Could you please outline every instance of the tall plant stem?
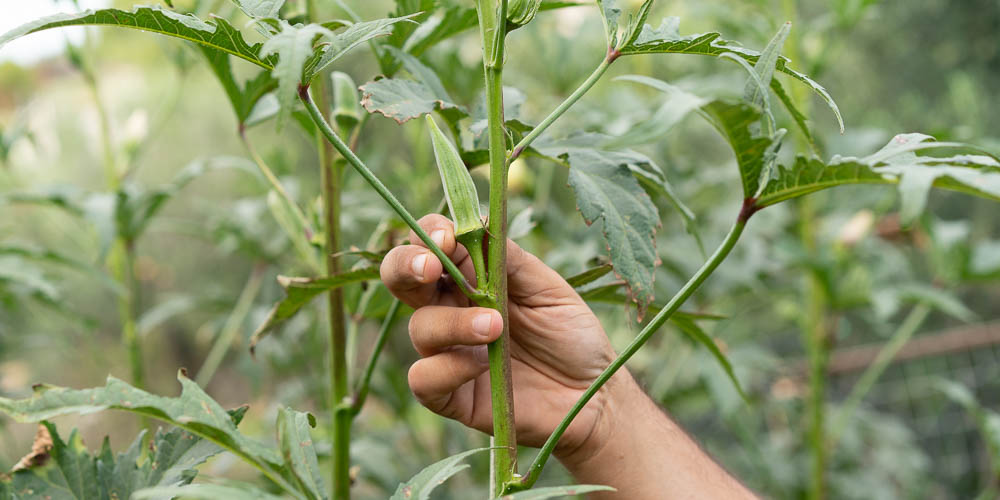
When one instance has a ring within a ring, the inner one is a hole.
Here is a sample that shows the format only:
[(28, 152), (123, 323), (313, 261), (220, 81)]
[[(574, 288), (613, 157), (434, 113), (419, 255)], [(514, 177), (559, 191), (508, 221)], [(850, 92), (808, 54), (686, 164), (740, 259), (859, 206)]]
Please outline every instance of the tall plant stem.
[[(342, 410), (343, 403), (349, 398), (349, 376), (347, 368), (347, 338), (343, 292), (341, 288), (334, 288), (328, 294), (328, 309), (330, 333), (329, 346), (330, 394), (328, 407), (331, 414), (331, 432), (333, 448), (331, 452), (332, 482), (332, 498), (336, 500), (346, 500), (350, 498), (350, 438), (352, 419), (350, 414)], [(341, 234), (340, 228), (342, 185), (344, 163), (336, 158), (329, 142), (317, 136), (317, 148), (319, 159), (324, 210), (326, 271), (330, 277), (341, 273), (341, 264), (339, 255)], [(318, 96), (321, 118), (324, 123), (328, 121), (329, 101), (327, 78), (324, 74), (317, 81), (315, 91)]]
[(504, 494), (530, 488), (538, 479), (542, 470), (562, 436), (573, 420), (605, 383), (633, 356), (706, 280), (727, 257), (735, 246), (742, 234), (749, 216), (753, 211), (751, 202), (749, 211), (746, 207), (721, 244), (703, 265), (650, 321), (635, 338), (597, 378), (588, 388), (564, 417), (544, 444), (522, 480), (507, 484)]
[(322, 134), (344, 158), (375, 190), (428, 248), (441, 262), (445, 270), (452, 278), (463, 293), (479, 305), (484, 306), (492, 304), (493, 298), (488, 294), (472, 287), (458, 268), (420, 226), (416, 220), (391, 192), (337, 134), (324, 117), (310, 95), (307, 86), (301, 86), (300, 91), (300, 98), (305, 105), (311, 119), (317, 126)]
[(617, 57), (613, 52), (609, 51), (609, 53), (585, 81), (569, 96), (561, 103), (513, 148), (510, 158), (507, 162), (511, 162), (522, 154), (529, 146), (536, 139), (596, 84), (605, 73)]
[(517, 472), (517, 456), (511, 371), (506, 262), (507, 232), (507, 183), (508, 173), (506, 132), (504, 124), (502, 82), (506, 28), (506, 0), (477, 0), (477, 11), (482, 41), (489, 145), (490, 175), (487, 264), (488, 268), (487, 290), (496, 300), (495, 307), (503, 318), (503, 331), (500, 337), (488, 346), (489, 369), (490, 375), (494, 446), (492, 461), (491, 491), (498, 494), (504, 485), (512, 480)]
[(919, 304), (913, 308), (893, 334), (887, 344), (880, 350), (872, 364), (866, 369), (850, 391), (841, 408), (835, 416), (828, 435), (831, 448), (835, 448), (843, 431), (851, 420), (860, 404), (882, 374), (902, 348), (909, 341), (924, 322), (932, 308), (926, 304)]

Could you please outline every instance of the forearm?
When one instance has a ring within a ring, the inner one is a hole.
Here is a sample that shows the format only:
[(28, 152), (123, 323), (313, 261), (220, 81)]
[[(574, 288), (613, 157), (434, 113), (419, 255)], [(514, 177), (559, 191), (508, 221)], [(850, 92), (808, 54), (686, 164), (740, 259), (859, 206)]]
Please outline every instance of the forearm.
[(649, 500), (703, 498), (748, 499), (756, 498), (752, 493), (711, 459), (704, 451), (643, 392), (627, 372), (622, 371), (609, 382), (602, 415), (590, 438), (580, 448), (558, 457), (580, 483), (609, 485), (616, 488), (618, 492), (593, 495), (595, 499), (620, 499)]

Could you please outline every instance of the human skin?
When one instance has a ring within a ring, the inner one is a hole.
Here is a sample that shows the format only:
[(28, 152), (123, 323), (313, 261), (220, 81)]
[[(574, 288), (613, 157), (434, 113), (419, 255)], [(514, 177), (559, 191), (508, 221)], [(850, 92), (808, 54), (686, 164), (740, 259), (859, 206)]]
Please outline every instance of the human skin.
[[(580, 483), (612, 485), (618, 492), (594, 494), (592, 498), (661, 499), (713, 498), (756, 498), (713, 460), (641, 390), (627, 370), (618, 371), (582, 410), (559, 441), (554, 453)], [(559, 274), (509, 240), (507, 258), (510, 335), (516, 433), (519, 444), (540, 447), (579, 397), (616, 356), (597, 317), (579, 295)], [(411, 366), (407, 379), (416, 398), (431, 411), (487, 433), (493, 431), (486, 345), (499, 337), (503, 327), (501, 315), (495, 310), (473, 306), (443, 273), (441, 262), (422, 244), (397, 246), (387, 254), (381, 266), (381, 279), (395, 296), (416, 310), (409, 323), (410, 339), (421, 358)], [(473, 283), (475, 278), (467, 251), (455, 241), (451, 220), (436, 214), (421, 218), (420, 225)], [(420, 241), (413, 233), (409, 241)]]

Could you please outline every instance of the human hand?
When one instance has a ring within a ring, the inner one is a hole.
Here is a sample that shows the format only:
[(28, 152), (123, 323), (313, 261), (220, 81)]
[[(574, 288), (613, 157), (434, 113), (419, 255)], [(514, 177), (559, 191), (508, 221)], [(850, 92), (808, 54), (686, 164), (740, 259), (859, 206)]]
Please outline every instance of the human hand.
[[(512, 375), (514, 391), (515, 426), (519, 443), (540, 447), (583, 392), (616, 356), (595, 314), (561, 275), (508, 239), (507, 262)], [(409, 368), (409, 384), (417, 399), (430, 410), (484, 432), (492, 432), (491, 398), (486, 345), (501, 336), (503, 321), (498, 311), (473, 306), (448, 277), (443, 277), (441, 263), (412, 232), (409, 240), (418, 243), (396, 247), (387, 254), (381, 266), (381, 279), (395, 296), (416, 310), (409, 323), (410, 340), (422, 358)], [(603, 436), (610, 434), (613, 396), (636, 384), (623, 369), (611, 379), (574, 420), (556, 447), (556, 456), (566, 456), (599, 447)], [(437, 214), (423, 217), (418, 223), (456, 264), (471, 283), (476, 282), (467, 250), (455, 241), (452, 221)]]

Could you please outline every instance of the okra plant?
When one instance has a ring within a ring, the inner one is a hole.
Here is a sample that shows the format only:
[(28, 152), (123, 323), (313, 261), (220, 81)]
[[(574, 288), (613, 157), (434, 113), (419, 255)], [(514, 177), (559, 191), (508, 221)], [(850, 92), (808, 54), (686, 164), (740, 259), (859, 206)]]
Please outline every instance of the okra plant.
[[(919, 133), (898, 134), (884, 148), (864, 157), (821, 157), (817, 139), (790, 83), (817, 95), (827, 106), (842, 132), (845, 125), (833, 97), (782, 54), (793, 27), (786, 22), (762, 50), (752, 50), (715, 32), (681, 35), (679, 18), (650, 19), (654, 0), (630, 9), (614, 1), (476, 0), (474, 5), (426, 0), (398, 0), (390, 18), (362, 21), (341, 1), (233, 0), (250, 22), (242, 29), (215, 13), (222, 2), (197, 1), (187, 10), (171, 5), (97, 10), (40, 19), (0, 36), (0, 46), (23, 35), (64, 26), (123, 27), (170, 37), (195, 45), (223, 88), (238, 122), (236, 132), (270, 190), (268, 203), (302, 261), (316, 276), (278, 278), (288, 297), (276, 304), (253, 336), (252, 347), (315, 298), (326, 293), (329, 318), (328, 470), (322, 472), (311, 432), (317, 420), (310, 414), (285, 408), (277, 413), (277, 447), (266, 446), (236, 429), (246, 408), (226, 411), (183, 372), (178, 376), (184, 392), (174, 399), (143, 391), (140, 368), (130, 384), (111, 377), (105, 387), (79, 390), (39, 385), (34, 396), (23, 400), (0, 399), (0, 410), (20, 421), (43, 422), (36, 445), (58, 458), (36, 467), (29, 461), (0, 483), (0, 492), (13, 498), (66, 492), (65, 498), (171, 498), (274, 498), (277, 493), (299, 499), (351, 498), (351, 429), (366, 400), (378, 357), (403, 307), (394, 301), (383, 321), (373, 353), (356, 379), (351, 381), (350, 328), (343, 292), (344, 286), (378, 279), (379, 253), (356, 252), (365, 264), (347, 270), (341, 258), (350, 251), (341, 239), (344, 175), (359, 175), (442, 263), (451, 280), (475, 304), (496, 309), (504, 318), (504, 333), (488, 349), (493, 419), (493, 444), (439, 461), (399, 487), (392, 498), (427, 498), (433, 488), (462, 469), (461, 461), (476, 453), (491, 453), (490, 492), (505, 498), (548, 498), (603, 489), (600, 485), (532, 490), (568, 425), (605, 384), (670, 320), (710, 351), (742, 392), (726, 354), (694, 323), (700, 316), (680, 311), (683, 305), (728, 257), (756, 212), (833, 187), (855, 184), (898, 185), (904, 220), (912, 220), (922, 212), (931, 186), (1000, 201), (1000, 160), (971, 145), (939, 141)], [(657, 311), (566, 414), (530, 464), (518, 465), (507, 311), (508, 172), (514, 162), (525, 158), (567, 167), (569, 183), (586, 224), (600, 225), (610, 262), (567, 279), (590, 301), (627, 300), (643, 315), (649, 308)], [(654, 303), (653, 276), (659, 262), (654, 236), (662, 219), (654, 199), (675, 207), (689, 232), (702, 244), (695, 219), (655, 161), (630, 147), (655, 140), (687, 114), (705, 119), (733, 149), (742, 190), (730, 195), (741, 203), (729, 231), (697, 272), (665, 303)], [(683, 55), (702, 56), (737, 65), (747, 76), (739, 98), (698, 95), (644, 75), (618, 76), (623, 85), (641, 85), (666, 94), (672, 115), (669, 124), (653, 123), (618, 137), (581, 129), (560, 138), (546, 132), (624, 57), (668, 59)], [(553, 10), (586, 7), (602, 19), (606, 45), (589, 77), (536, 124), (519, 115), (518, 104), (529, 97), (504, 84), (508, 35)], [(401, 189), (385, 185), (376, 166), (358, 155), (358, 141), (376, 141), (366, 124), (375, 113), (402, 123), (424, 116), (443, 187), (443, 202), (454, 221), (457, 240), (469, 250), (476, 279), (467, 279), (398, 199)], [(300, 205), (256, 150), (246, 131), (267, 121), (282, 130), (294, 125), (316, 142), (322, 210)], [(178, 427), (154, 437), (150, 449), (137, 444), (116, 458), (107, 446), (92, 456), (73, 434), (65, 442), (47, 420), (58, 415), (110, 409), (128, 411)], [(422, 56), (444, 40), (477, 28), (482, 56), (482, 102), (473, 106), (457, 102)], [(195, 466), (224, 449), (252, 466), (265, 477), (269, 490), (246, 483), (192, 483)], [(381, 73), (359, 87), (345, 72), (341, 58), (351, 50), (369, 50)], [(488, 164), (489, 186), (485, 218), (470, 168)], [(242, 82), (234, 75), (234, 57), (257, 67), (256, 73)], [(590, 286), (612, 271), (617, 280), (601, 287)], [(76, 482), (66, 479), (71, 466), (78, 470)], [(781, 127), (783, 115), (790, 117), (791, 131)], [(185, 447), (162, 444), (183, 440)]]

